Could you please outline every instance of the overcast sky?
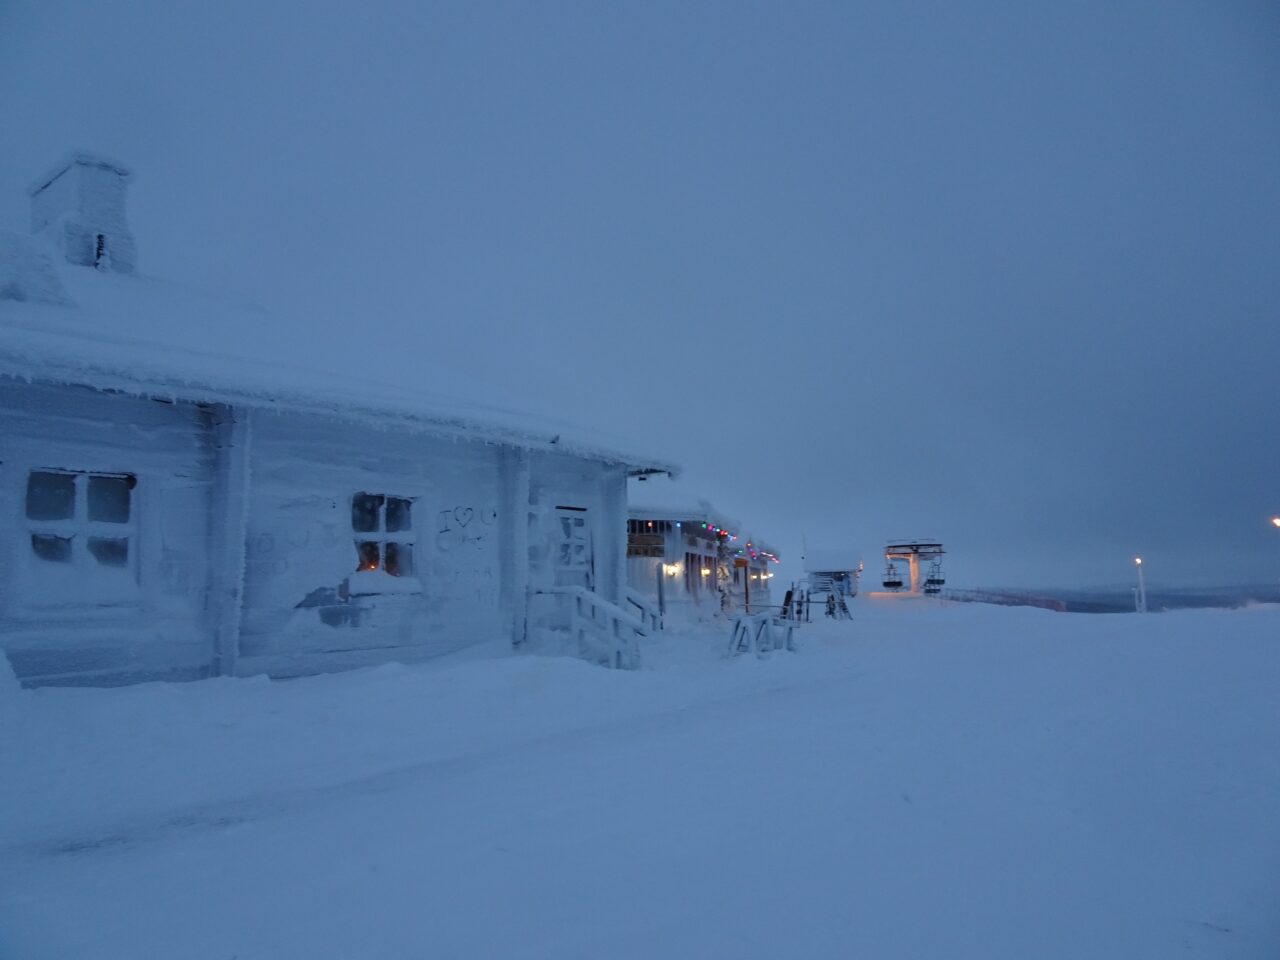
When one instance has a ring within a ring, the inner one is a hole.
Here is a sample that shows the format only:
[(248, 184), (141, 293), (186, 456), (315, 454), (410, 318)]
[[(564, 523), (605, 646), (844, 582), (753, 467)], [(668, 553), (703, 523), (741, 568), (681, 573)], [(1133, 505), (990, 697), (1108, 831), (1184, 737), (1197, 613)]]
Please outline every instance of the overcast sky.
[(1280, 533), (1265, 523), (1280, 507), (1280, 10), (1265, 0), (1041, 3), (608, 4), (115, 0), (0, 0), (0, 228), (27, 228), (25, 185), (69, 147), (96, 149), (134, 166), (130, 214), (145, 274), (233, 290), (281, 315), (262, 343), (292, 362), (434, 387), (471, 380), (475, 392), (632, 439), (686, 465), (684, 484), (798, 558), (801, 546), (856, 545), (873, 568), (886, 537), (938, 537), (949, 547), (951, 585), (1064, 586), (1126, 582), (1139, 552), (1157, 583), (1275, 582), (1280, 576)]

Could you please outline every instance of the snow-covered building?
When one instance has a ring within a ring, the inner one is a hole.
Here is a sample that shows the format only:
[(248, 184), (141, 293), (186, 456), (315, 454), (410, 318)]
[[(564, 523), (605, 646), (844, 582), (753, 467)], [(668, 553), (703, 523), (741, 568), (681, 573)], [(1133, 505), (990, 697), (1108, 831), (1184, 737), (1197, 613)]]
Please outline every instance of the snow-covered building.
[(238, 357), (191, 350), (184, 330), (250, 329), (282, 321), (255, 309), (135, 274), (136, 251), (123, 210), (128, 171), (116, 163), (79, 153), (32, 186), (33, 235), (0, 234), (0, 645), (24, 683), (106, 683), (264, 673), (284, 676), (441, 655), (478, 642), (562, 637), (592, 658), (621, 665), (633, 660), (641, 623), (621, 608), (626, 596), (625, 527), (628, 477), (672, 471), (670, 465), (615, 450), (560, 426), (438, 396), (291, 367), (279, 356), (256, 355), (252, 336), (237, 340)]
[(770, 585), (773, 575), (769, 565), (780, 560), (776, 549), (746, 531), (738, 521), (719, 512), (708, 501), (695, 498), (673, 484), (657, 479), (631, 483), (627, 527), (627, 571), (632, 588), (665, 610), (684, 608), (692, 612), (711, 613), (723, 610), (756, 610), (772, 604)]
[(856, 596), (863, 564), (852, 549), (807, 549), (803, 561), (803, 568), (807, 578), (808, 589), (813, 593), (836, 593), (845, 597)]

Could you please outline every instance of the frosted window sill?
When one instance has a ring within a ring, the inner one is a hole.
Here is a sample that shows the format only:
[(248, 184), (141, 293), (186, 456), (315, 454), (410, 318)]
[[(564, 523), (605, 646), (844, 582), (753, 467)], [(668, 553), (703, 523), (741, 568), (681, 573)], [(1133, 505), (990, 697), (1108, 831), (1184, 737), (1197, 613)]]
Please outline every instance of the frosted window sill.
[(415, 577), (403, 577), (393, 576), (381, 570), (375, 571), (358, 571), (350, 575), (348, 582), (348, 591), (350, 596), (403, 595), (424, 593), (423, 583)]

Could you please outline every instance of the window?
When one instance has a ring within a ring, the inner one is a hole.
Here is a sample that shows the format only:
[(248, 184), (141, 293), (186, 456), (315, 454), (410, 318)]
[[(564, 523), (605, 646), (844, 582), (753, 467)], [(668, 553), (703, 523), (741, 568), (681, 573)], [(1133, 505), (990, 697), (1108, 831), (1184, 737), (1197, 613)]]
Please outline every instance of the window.
[(356, 535), (357, 571), (383, 571), (391, 576), (408, 577), (413, 575), (412, 499), (358, 492), (352, 499), (352, 529)]
[(628, 523), (627, 557), (642, 557), (663, 558), (665, 554), (666, 534), (670, 527), (669, 521), (661, 521), (630, 519)]
[(132, 500), (137, 478), (132, 475), (46, 470), (35, 470), (28, 475), (25, 503), (32, 553), (43, 563), (125, 568), (130, 566), (131, 549), (136, 533)]

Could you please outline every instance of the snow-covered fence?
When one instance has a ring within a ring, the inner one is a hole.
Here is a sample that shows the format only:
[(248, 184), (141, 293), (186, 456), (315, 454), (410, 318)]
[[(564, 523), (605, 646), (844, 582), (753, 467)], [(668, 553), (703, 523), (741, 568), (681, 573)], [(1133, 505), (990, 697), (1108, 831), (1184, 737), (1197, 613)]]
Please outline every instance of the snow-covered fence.
[(736, 656), (753, 650), (759, 656), (765, 656), (772, 651), (782, 649), (795, 650), (793, 634), (794, 624), (768, 613), (751, 615), (742, 615), (735, 618), (729, 650), (730, 655)]
[[(623, 609), (584, 587), (562, 586), (535, 591), (530, 597), (531, 609), (540, 606), (567, 607), (567, 626), (570, 637), (575, 641), (579, 655), (607, 666), (620, 669), (637, 669), (640, 663), (639, 640), (649, 635), (644, 623)], [(554, 620), (563, 609), (549, 610)]]
[(635, 612), (648, 632), (657, 632), (664, 629), (663, 618), (659, 608), (644, 595), (627, 586), (625, 593), (625, 598), (629, 607), (634, 608)]

